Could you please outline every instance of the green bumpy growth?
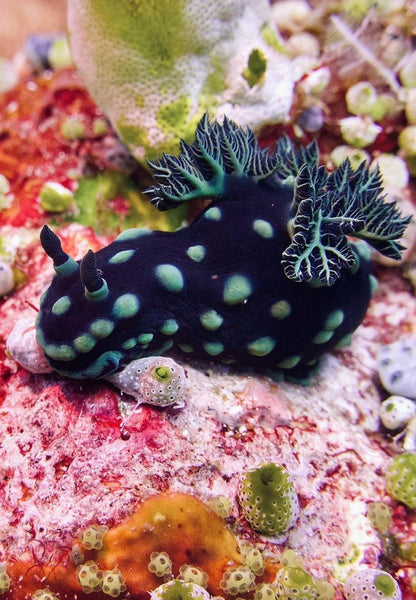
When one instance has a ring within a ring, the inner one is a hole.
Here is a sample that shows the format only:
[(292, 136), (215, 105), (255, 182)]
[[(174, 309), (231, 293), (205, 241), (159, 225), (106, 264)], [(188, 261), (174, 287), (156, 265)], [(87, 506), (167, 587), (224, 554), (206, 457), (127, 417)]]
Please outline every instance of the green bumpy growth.
[(181, 150), (178, 156), (164, 154), (159, 160), (149, 163), (157, 183), (146, 192), (152, 195), (152, 202), (162, 211), (194, 198), (219, 199), (226, 190), (226, 178), (230, 176), (251, 178), (257, 182), (267, 179), (294, 191), (288, 226), (291, 243), (283, 252), (281, 261), (286, 277), (297, 282), (317, 282), (330, 287), (340, 277), (343, 269), (352, 270), (358, 268), (359, 259), (348, 240), (349, 235), (365, 241), (385, 256), (396, 260), (400, 259), (403, 248), (399, 241), (410, 219), (401, 217), (395, 203), (385, 203), (382, 194), (382, 177), (379, 168), (371, 170), (363, 162), (356, 170), (347, 159), (332, 173), (318, 165), (319, 155), (317, 143), (298, 149), (286, 135), (280, 138), (272, 155), (260, 148), (252, 132), (241, 128), (225, 117), (222, 126), (216, 122), (210, 123), (206, 113), (198, 124), (193, 143), (181, 142)]
[(416, 508), (416, 453), (406, 452), (398, 456), (394, 459), (387, 472), (386, 481), (386, 488), (388, 493), (395, 499), (413, 509)]
[(151, 600), (209, 600), (211, 595), (202, 587), (194, 583), (181, 581), (178, 579), (174, 579), (159, 586), (149, 593)]
[(318, 591), (315, 584), (314, 579), (309, 573), (300, 567), (293, 566), (291, 567), (287, 566), (278, 571), (273, 585), (276, 587), (277, 593), (277, 597), (280, 600), (315, 600), (318, 596)]
[(240, 481), (238, 493), (239, 502), (245, 517), (255, 531), (268, 535), (276, 535), (286, 532), (295, 522), (299, 514), (299, 501), (293, 483), (287, 470), (280, 465), (273, 463), (264, 463), (259, 466), (251, 469), (246, 472)]

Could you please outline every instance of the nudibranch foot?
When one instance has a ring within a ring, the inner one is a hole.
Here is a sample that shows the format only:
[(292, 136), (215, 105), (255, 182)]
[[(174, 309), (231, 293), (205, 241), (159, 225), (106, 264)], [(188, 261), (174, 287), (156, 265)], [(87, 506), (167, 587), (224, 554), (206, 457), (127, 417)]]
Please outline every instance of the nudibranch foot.
[(363, 240), (390, 258), (399, 258), (402, 248), (399, 241), (409, 220), (402, 217), (394, 203), (386, 203), (382, 195), (380, 171), (368, 169), (364, 164), (354, 171), (348, 161), (331, 173), (318, 164), (319, 154), (316, 142), (298, 150), (287, 137), (280, 139), (272, 153), (260, 149), (253, 134), (225, 118), (222, 124), (210, 122), (206, 114), (197, 127), (194, 143), (182, 143), (179, 157), (165, 155), (151, 164), (156, 182), (148, 191), (154, 204), (162, 210), (197, 197), (212, 200), (190, 225), (173, 232), (130, 229), (120, 234), (111, 244), (95, 253), (90, 251), (79, 264), (63, 252), (57, 236), (45, 227), (40, 242), (54, 262), (56, 274), (41, 303), (37, 321), (37, 339), (51, 368), (73, 378), (106, 378), (137, 359), (164, 354), (171, 349), (193, 359), (209, 360), (266, 371), (281, 371), (286, 377), (307, 380), (323, 354), (345, 343), (364, 318), (374, 286), (369, 253), (363, 250), (363, 242), (351, 241), (350, 236)]

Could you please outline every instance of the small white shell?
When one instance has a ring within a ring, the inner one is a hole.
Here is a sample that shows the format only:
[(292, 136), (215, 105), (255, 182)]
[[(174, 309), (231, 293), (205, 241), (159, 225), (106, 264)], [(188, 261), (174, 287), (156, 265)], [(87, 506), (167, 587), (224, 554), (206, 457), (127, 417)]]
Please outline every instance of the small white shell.
[(53, 371), (47, 362), (41, 349), (36, 340), (36, 335), (35, 320), (30, 317), (18, 319), (6, 342), (6, 347), (12, 358), (22, 366), (32, 373), (48, 373)]

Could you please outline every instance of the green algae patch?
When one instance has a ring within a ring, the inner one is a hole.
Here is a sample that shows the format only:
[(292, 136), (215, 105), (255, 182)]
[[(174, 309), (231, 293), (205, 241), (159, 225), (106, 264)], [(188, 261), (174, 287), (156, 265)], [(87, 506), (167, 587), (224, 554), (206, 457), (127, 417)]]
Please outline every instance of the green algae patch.
[(74, 200), (76, 207), (76, 214), (65, 215), (64, 222), (75, 221), (86, 226), (93, 227), (98, 233), (107, 234), (117, 230), (139, 227), (172, 231), (178, 228), (186, 217), (186, 207), (181, 206), (168, 212), (160, 212), (151, 204), (146, 196), (138, 190), (135, 184), (128, 175), (114, 171), (107, 170), (92, 176), (84, 176), (79, 179), (78, 187), (74, 194)]

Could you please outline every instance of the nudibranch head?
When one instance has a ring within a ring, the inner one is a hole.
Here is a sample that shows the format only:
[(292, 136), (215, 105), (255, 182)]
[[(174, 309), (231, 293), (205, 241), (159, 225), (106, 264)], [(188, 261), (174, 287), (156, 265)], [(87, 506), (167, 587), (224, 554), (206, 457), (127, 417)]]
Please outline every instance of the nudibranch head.
[[(354, 171), (347, 160), (331, 173), (320, 165), (316, 142), (298, 150), (286, 136), (279, 140), (273, 153), (260, 149), (253, 133), (224, 118), (223, 123), (210, 122), (206, 114), (197, 126), (193, 144), (182, 142), (179, 156), (165, 155), (150, 164), (156, 182), (147, 192), (158, 209), (165, 210), (196, 197), (212, 201), (190, 225), (172, 233), (139, 229), (124, 230), (111, 244), (95, 253), (90, 250), (79, 263), (63, 252), (59, 239), (47, 226), (41, 232), (41, 244), (52, 259), (56, 273), (50, 287), (42, 299), (37, 322), (37, 339), (51, 367), (62, 374), (75, 378), (106, 377), (138, 358), (163, 354), (170, 348), (193, 357), (282, 372), (297, 378), (306, 378), (324, 352), (343, 345), (363, 319), (374, 285), (369, 257), (361, 242), (365, 241), (390, 258), (400, 259), (402, 247), (398, 241), (410, 219), (402, 218), (394, 203), (383, 202), (380, 171), (367, 169), (364, 164)], [(350, 235), (362, 241), (351, 242)]]

